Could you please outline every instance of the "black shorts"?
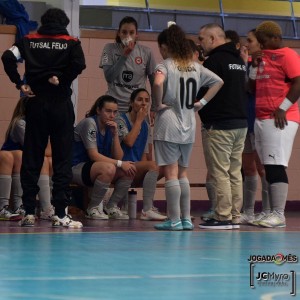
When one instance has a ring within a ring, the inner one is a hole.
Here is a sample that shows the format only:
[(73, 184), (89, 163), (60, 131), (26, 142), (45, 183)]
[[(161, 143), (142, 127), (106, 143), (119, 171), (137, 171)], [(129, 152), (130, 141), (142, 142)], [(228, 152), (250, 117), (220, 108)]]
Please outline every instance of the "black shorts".
[(93, 183), (91, 179), (90, 174), (91, 168), (94, 163), (93, 161), (88, 161), (90, 162), (87, 162), (83, 165), (82, 170), (81, 176), (82, 180), (82, 182), (87, 186), (91, 186), (89, 187), (93, 186)]

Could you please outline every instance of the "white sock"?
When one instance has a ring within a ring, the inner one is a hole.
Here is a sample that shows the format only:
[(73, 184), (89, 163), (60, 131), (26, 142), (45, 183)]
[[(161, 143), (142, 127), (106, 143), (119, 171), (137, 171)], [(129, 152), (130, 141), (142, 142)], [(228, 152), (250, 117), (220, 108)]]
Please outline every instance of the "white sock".
[(9, 205), (9, 201), (11, 189), (12, 179), (11, 175), (0, 175), (0, 209), (1, 209), (5, 206)]
[(288, 192), (288, 184), (283, 182), (280, 182), (271, 184), (270, 185), (271, 201), (271, 205), (272, 211), (274, 211), (280, 214), (284, 215), (285, 208)]
[(42, 211), (46, 211), (50, 209), (52, 205), (51, 204), (51, 199), (50, 180), (49, 175), (40, 175), (38, 182), (39, 189), (38, 195), (40, 207)]
[(254, 176), (245, 176), (245, 178), (243, 184), (243, 210), (245, 214), (250, 216), (254, 215), (254, 207), (256, 198), (256, 194), (258, 181), (258, 176), (256, 175)]
[(101, 182), (100, 180), (96, 179), (93, 186), (91, 194), (91, 198), (89, 203), (88, 205), (88, 209), (90, 209), (94, 207), (98, 207), (102, 201), (107, 192), (108, 192), (110, 184), (108, 183)]
[(153, 200), (156, 188), (156, 185), (158, 176), (158, 172), (156, 171), (148, 171), (145, 176), (143, 182), (143, 208), (144, 212), (145, 212), (151, 209), (153, 205)]
[(20, 174), (15, 174), (17, 173), (13, 174), (12, 175), (11, 189), (12, 195), (12, 207), (14, 211), (22, 205), (22, 196), (23, 192), (20, 179)]
[(189, 181), (187, 177), (183, 177), (185, 178), (180, 178), (179, 181), (181, 191), (180, 200), (180, 204), (181, 214), (182, 218), (189, 219), (190, 219), (190, 211), (191, 207), (190, 194), (190, 186)]
[(269, 214), (271, 210), (270, 206), (269, 191), (269, 184), (266, 179), (265, 175), (261, 177), (262, 195), (262, 211), (267, 214)]
[(108, 207), (106, 208), (112, 208), (113, 206), (117, 206), (118, 204), (127, 194), (132, 182), (132, 180), (128, 179), (120, 179), (116, 181), (114, 185), (114, 189), (113, 193), (108, 202), (106, 206)]
[(180, 220), (180, 201), (181, 191), (180, 187), (179, 180), (173, 179), (165, 182), (165, 191), (167, 204), (168, 216), (171, 221), (176, 221)]

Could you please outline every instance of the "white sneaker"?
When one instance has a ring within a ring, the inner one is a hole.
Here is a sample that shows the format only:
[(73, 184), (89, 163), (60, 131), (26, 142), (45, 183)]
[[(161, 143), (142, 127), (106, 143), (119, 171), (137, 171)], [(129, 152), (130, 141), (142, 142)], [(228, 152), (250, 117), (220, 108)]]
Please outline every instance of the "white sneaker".
[(254, 220), (254, 215), (249, 215), (245, 213), (244, 213), (240, 215), (240, 224), (252, 224), (252, 223)]
[(8, 205), (4, 206), (0, 211), (0, 220), (9, 221), (17, 221), (22, 219), (22, 216), (20, 214), (16, 213), (11, 213), (9, 209), (8, 210)]
[(59, 217), (55, 215), (52, 219), (52, 226), (55, 227), (65, 227), (78, 229), (83, 227), (82, 223), (81, 222), (72, 220), (71, 216), (67, 215), (62, 218), (59, 218)]
[(274, 228), (279, 227), (279, 228), (286, 227), (285, 217), (282, 215), (275, 212), (273, 212), (268, 215), (268, 216), (264, 218), (260, 221), (258, 223), (259, 226), (270, 228)]
[(16, 214), (23, 216), (25, 216), (25, 212), (26, 213), (24, 208), (22, 204), (21, 206), (16, 209), (15, 209), (13, 213)]
[(110, 208), (104, 208), (104, 210), (107, 214), (110, 220), (111, 219), (129, 219), (129, 218), (128, 214), (124, 214), (117, 206), (114, 206)]
[(47, 210), (43, 211), (41, 209), (40, 213), (39, 218), (43, 220), (52, 220), (53, 217), (55, 213), (53, 206), (50, 206)]
[(24, 216), (22, 220), (21, 220), (19, 224), (21, 225), (19, 226), (26, 227), (33, 227), (35, 223), (35, 216), (33, 215), (28, 215)]
[(259, 226), (259, 224), (258, 223), (269, 215), (270, 214), (264, 213), (266, 212), (260, 212), (262, 213), (255, 214), (254, 217), (253, 221), (250, 223), (249, 221), (249, 224), (256, 225), (254, 226)]
[(85, 217), (89, 219), (104, 220), (105, 220), (109, 219), (108, 215), (103, 212), (100, 208), (99, 205), (98, 207), (94, 207), (86, 210), (86, 214)]
[(165, 216), (159, 213), (159, 212), (152, 209), (149, 210), (145, 212), (142, 209), (140, 217), (141, 220), (155, 221), (159, 221), (166, 220), (167, 218), (167, 216)]

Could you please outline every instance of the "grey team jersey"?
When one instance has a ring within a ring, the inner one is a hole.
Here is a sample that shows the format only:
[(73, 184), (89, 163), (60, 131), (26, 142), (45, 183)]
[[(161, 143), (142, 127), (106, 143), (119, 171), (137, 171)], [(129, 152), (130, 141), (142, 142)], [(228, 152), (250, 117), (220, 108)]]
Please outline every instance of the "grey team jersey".
[(194, 143), (196, 127), (195, 113), (193, 108), (197, 93), (201, 87), (209, 87), (222, 80), (217, 75), (196, 62), (192, 62), (188, 68), (180, 69), (173, 60), (169, 58), (157, 65), (156, 70), (158, 70), (164, 74), (166, 78), (164, 84), (164, 93), (162, 102), (171, 107), (166, 109), (159, 111), (155, 119), (153, 140), (158, 140), (181, 144)]
[(13, 142), (18, 143), (23, 146), (24, 145), (25, 129), (26, 123), (24, 119), (19, 119), (15, 124), (15, 125), (12, 129), (10, 133), (10, 137)]
[(127, 58), (121, 55), (123, 54), (122, 46), (118, 43), (110, 43), (105, 45), (102, 55), (100, 64), (100, 68), (105, 69), (105, 66), (114, 66), (120, 58), (123, 62), (116, 71), (116, 76), (108, 84), (108, 89), (107, 94), (113, 96), (118, 102), (118, 108), (120, 112), (127, 112), (129, 107), (131, 93), (138, 88), (146, 88), (147, 76), (153, 74), (155, 69), (155, 61), (150, 48), (142, 45), (136, 44), (132, 52)]
[(77, 142), (82, 141), (86, 149), (97, 149), (97, 141), (96, 134), (98, 130), (97, 127), (95, 120), (92, 118), (84, 118), (84, 119), (80, 121), (77, 125), (74, 130), (74, 141)]

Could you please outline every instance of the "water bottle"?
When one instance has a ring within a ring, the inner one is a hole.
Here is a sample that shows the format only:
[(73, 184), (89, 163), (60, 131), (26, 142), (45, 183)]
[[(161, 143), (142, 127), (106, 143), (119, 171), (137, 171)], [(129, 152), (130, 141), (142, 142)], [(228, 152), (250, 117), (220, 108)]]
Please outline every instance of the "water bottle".
[(131, 189), (128, 193), (128, 215), (130, 219), (136, 219), (137, 205), (137, 192), (133, 189)]

